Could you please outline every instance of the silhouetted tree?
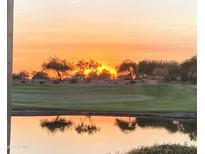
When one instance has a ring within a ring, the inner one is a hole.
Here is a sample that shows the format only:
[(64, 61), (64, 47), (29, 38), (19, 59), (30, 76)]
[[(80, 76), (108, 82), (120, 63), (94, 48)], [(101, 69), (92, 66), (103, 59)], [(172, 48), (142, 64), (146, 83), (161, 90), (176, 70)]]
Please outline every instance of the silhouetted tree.
[(124, 60), (126, 61), (123, 61), (120, 65), (116, 67), (117, 69), (117, 73), (120, 75), (118, 76), (124, 77), (122, 76), (126, 77), (127, 75), (128, 79), (130, 79), (135, 80), (137, 76), (137, 74), (138, 68), (136, 63), (129, 60)]
[(181, 80), (184, 81), (191, 81), (195, 83), (197, 82), (197, 57), (195, 56), (193, 57), (192, 58), (185, 61), (180, 65), (180, 72)]
[(101, 64), (91, 59), (87, 61), (86, 60), (82, 60), (78, 61), (78, 63), (76, 65), (77, 69), (78, 69), (80, 74), (84, 74), (85, 72), (85, 70), (94, 70), (98, 67), (102, 65)]
[(66, 73), (66, 71), (69, 71), (73, 69), (73, 68), (70, 63), (69, 65), (64, 59), (62, 60), (56, 57), (50, 57), (48, 61), (42, 64), (42, 65), (43, 70), (51, 70), (57, 73), (57, 75), (61, 81), (62, 79), (62, 75)]
[(25, 80), (29, 78), (29, 73), (27, 71), (23, 70), (23, 71), (18, 72), (20, 73), (13, 73), (12, 76), (13, 79)]
[(40, 71), (35, 72), (37, 71), (35, 71), (31, 74), (33, 74), (32, 79), (49, 79), (48, 74), (46, 72)]
[(179, 64), (177, 62), (171, 61), (173, 62), (168, 62), (165, 67), (166, 71), (167, 69), (167, 74), (165, 75), (165, 79), (169, 81), (176, 80), (177, 80), (177, 78), (179, 75)]
[(147, 74), (145, 75), (152, 76), (153, 74), (153, 72), (155, 68), (163, 68), (161, 67), (165, 66), (166, 62), (153, 60), (143, 60), (138, 63), (139, 69), (139, 74), (142, 75)]
[(100, 80), (101, 79), (106, 80), (110, 80), (112, 77), (112, 75), (109, 70), (103, 69), (98, 76)]

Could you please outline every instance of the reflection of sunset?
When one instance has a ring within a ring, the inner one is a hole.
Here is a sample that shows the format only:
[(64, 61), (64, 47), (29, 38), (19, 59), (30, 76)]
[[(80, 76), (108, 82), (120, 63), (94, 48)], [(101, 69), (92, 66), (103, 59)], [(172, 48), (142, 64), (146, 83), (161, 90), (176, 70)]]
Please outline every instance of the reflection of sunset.
[(146, 59), (169, 60), (175, 60), (180, 62), (196, 54), (196, 44), (195, 1), (177, 0), (168, 1), (158, 0), (153, 1), (131, 0), (122, 1), (116, 0), (111, 0), (107, 1), (99, 0), (92, 1), (88, 0), (74, 0), (74, 3), (69, 0), (44, 0), (43, 2), (39, 0), (31, 1), (19, 0), (15, 2), (14, 39), (14, 73), (23, 69), (31, 71), (40, 69), (41, 62), (46, 60), (50, 56), (55, 55), (72, 62), (76, 62), (81, 59), (93, 59), (105, 65), (113, 68), (123, 60), (128, 59), (138, 62), (139, 60)]
[[(67, 129), (63, 132), (57, 132), (53, 135), (49, 134), (47, 130), (40, 127), (40, 121), (46, 119), (50, 121), (56, 118), (56, 116), (28, 116), (26, 117), (12, 117), (12, 121), (11, 141), (13, 145), (25, 145), (29, 147), (28, 149), (12, 149), (12, 153), (17, 154), (23, 154), (50, 153), (59, 153), (64, 154), (71, 153), (80, 154), (85, 153), (94, 154), (98, 153), (101, 154), (105, 154), (107, 151), (112, 152), (118, 150), (122, 152), (131, 148), (137, 147), (145, 145), (152, 145), (158, 143), (178, 143), (183, 144), (187, 141), (187, 144), (196, 144), (196, 141), (190, 141), (189, 136), (186, 134), (178, 133), (180, 132), (171, 133), (164, 128), (152, 128), (150, 127), (144, 128), (137, 126), (135, 130), (127, 134), (123, 133), (115, 123), (117, 118), (129, 121), (129, 117), (114, 117), (92, 116), (90, 120), (89, 117), (83, 116), (59, 116), (64, 119), (68, 121), (72, 121), (73, 125)], [(76, 125), (82, 124), (80, 123), (83, 122), (87, 125), (91, 123), (98, 127), (101, 130), (92, 135), (84, 134), (78, 134), (75, 130)], [(132, 121), (135, 118), (131, 118)]]

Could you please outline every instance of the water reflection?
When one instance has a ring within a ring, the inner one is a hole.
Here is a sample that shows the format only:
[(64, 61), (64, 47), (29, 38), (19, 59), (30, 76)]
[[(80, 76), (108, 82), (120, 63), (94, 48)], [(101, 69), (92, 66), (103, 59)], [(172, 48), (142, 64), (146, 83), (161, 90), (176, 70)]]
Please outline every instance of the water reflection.
[[(137, 117), (117, 117), (116, 119), (115, 117), (114, 125), (118, 127), (124, 134), (126, 134), (137, 131), (136, 127), (143, 128), (164, 128), (170, 133), (174, 133), (179, 132), (184, 134), (188, 134), (190, 139), (196, 141), (197, 137), (197, 126), (196, 121), (182, 121), (158, 119)], [(48, 119), (41, 120), (40, 124), (42, 128), (47, 128), (48, 131), (52, 134), (53, 134), (59, 131), (60, 132), (64, 132), (65, 130), (69, 131), (74, 130), (78, 134), (84, 134), (93, 135), (100, 131), (101, 129), (95, 122), (92, 116), (81, 116), (78, 120), (76, 119), (71, 121), (66, 119), (58, 116), (53, 119), (48, 120)], [(67, 129), (69, 128), (74, 128), (72, 129)]]
[(197, 137), (197, 125), (196, 121), (179, 121), (169, 120), (157, 119), (141, 118), (137, 118), (137, 125), (143, 128), (147, 127), (148, 128), (164, 128), (170, 132), (171, 133), (180, 132), (184, 134), (188, 134), (190, 139), (196, 141)]
[(136, 123), (137, 121), (135, 117), (128, 117), (128, 120), (120, 118), (116, 118), (116, 121), (115, 125), (119, 127), (121, 131), (125, 133), (129, 133), (135, 130), (136, 128)]
[(48, 131), (53, 134), (54, 133), (58, 132), (56, 131), (64, 132), (66, 128), (68, 128), (72, 126), (72, 121), (69, 120), (65, 120), (65, 118), (62, 118), (58, 116), (57, 117), (51, 120), (46, 119), (42, 120), (41, 120), (40, 124), (42, 128), (47, 128)]
[(196, 120), (192, 121), (176, 120), (169, 120), (151, 119), (143, 117), (125, 117), (103, 116), (88, 116), (62, 115), (60, 116), (22, 116), (12, 117), (12, 122), (11, 141), (12, 145), (25, 145), (30, 148), (24, 149), (12, 149), (12, 154), (49, 154), (53, 153), (68, 154), (68, 153), (75, 154), (80, 154), (84, 153), (89, 154), (98, 154), (115, 153), (115, 151), (125, 151), (134, 147), (145, 146), (151, 146), (155, 144), (170, 143), (184, 144), (185, 142), (189, 145), (196, 145), (197, 134), (196, 129)]
[(177, 125), (173, 123), (174, 122), (170, 120), (156, 119), (140, 118), (138, 118), (137, 121), (137, 125), (143, 128), (164, 128), (170, 132), (170, 133), (174, 133), (177, 132), (178, 128), (177, 130)]
[(69, 128), (73, 128), (71, 127), (73, 126), (75, 130), (78, 134), (87, 134), (92, 135), (100, 131), (100, 128), (96, 126), (96, 125), (93, 121), (91, 116), (88, 116), (80, 117), (79, 124), (75, 124), (79, 121), (75, 121), (73, 122), (70, 120), (66, 120), (65, 118), (58, 116), (56, 118), (49, 120), (47, 119), (41, 120), (40, 125), (43, 128), (48, 128), (46, 129), (50, 132), (49, 133), (53, 134), (59, 131), (59, 132), (63, 132)]
[[(83, 119), (83, 121), (81, 117), (80, 118), (80, 124), (78, 124), (75, 128), (76, 132), (79, 134), (86, 134), (86, 133), (90, 135), (92, 135), (98, 132), (99, 130), (100, 132), (100, 128), (96, 126), (96, 125), (93, 120), (91, 116), (85, 116)], [(86, 124), (86, 119), (87, 121), (88, 124)]]
[(197, 139), (197, 126), (196, 122), (186, 122), (180, 121), (182, 122), (179, 122), (178, 126), (178, 130), (183, 133), (186, 134), (188, 134), (191, 140), (192, 140), (196, 141)]

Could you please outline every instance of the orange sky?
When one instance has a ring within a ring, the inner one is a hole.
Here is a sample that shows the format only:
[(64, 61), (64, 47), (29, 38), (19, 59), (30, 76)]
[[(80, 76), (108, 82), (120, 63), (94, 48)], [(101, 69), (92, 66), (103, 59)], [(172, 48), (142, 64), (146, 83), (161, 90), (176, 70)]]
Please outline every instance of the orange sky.
[(195, 0), (145, 0), (67, 0), (35, 0), (31, 1), (21, 0), (15, 0), (14, 30), (14, 72), (24, 69), (31, 71), (40, 69), (40, 64), (51, 56), (55, 55), (62, 58), (66, 58), (69, 61), (75, 62), (80, 59), (94, 59), (107, 65), (113, 67), (125, 59), (130, 59), (137, 62), (143, 59), (150, 59), (173, 60), (181, 61), (190, 57), (196, 54), (196, 17)]

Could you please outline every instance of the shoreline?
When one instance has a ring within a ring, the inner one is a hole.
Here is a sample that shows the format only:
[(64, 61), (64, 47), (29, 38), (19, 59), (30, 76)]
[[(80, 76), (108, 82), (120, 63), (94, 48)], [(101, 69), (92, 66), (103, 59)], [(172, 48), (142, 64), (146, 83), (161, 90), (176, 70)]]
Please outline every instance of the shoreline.
[(79, 110), (68, 110), (50, 109), (12, 109), (11, 114), (13, 116), (45, 116), (64, 115), (78, 115), (97, 116), (134, 116), (151, 118), (170, 119), (174, 119), (172, 118), (179, 119), (197, 119), (197, 112), (140, 112), (122, 111), (105, 111)]

